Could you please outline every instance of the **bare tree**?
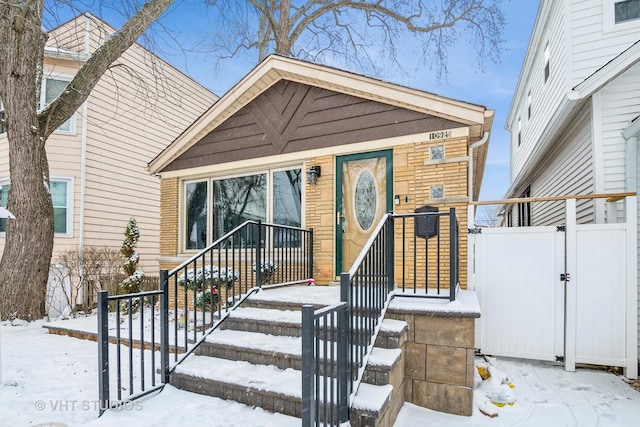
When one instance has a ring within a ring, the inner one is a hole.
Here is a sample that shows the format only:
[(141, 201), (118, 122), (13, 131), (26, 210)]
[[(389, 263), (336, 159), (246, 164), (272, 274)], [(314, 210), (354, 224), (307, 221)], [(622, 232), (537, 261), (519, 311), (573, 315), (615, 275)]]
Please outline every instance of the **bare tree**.
[(7, 223), (5, 248), (0, 264), (0, 311), (4, 317), (39, 318), (44, 314), (45, 297), (54, 237), (52, 200), (49, 191), (49, 169), (45, 146), (48, 137), (78, 109), (106, 71), (167, 8), (174, 0), (147, 0), (124, 25), (101, 45), (83, 65), (64, 91), (42, 111), (37, 110), (43, 69), (44, 50), (47, 34), (43, 30), (44, 0), (0, 0), (0, 98), (5, 110), (5, 117), (0, 124), (7, 130), (11, 184), (7, 208), (17, 217)]
[(373, 69), (378, 76), (386, 66), (401, 67), (400, 48), (407, 45), (407, 38), (415, 37), (420, 51), (412, 58), (420, 58), (441, 77), (447, 73), (447, 51), (461, 37), (467, 37), (474, 47), (480, 66), (485, 59), (498, 60), (501, 52), (504, 18), (499, 6), (500, 0), (306, 0), (302, 1), (280, 0), (207, 0), (218, 10), (219, 30), (214, 36), (214, 51), (221, 59), (234, 57), (242, 51), (255, 51), (259, 61), (272, 52), (317, 62), (331, 63), (338, 59), (358, 69)]
[(496, 210), (498, 205), (482, 205), (477, 208), (475, 219), (475, 223), (480, 226), (486, 227), (493, 228), (500, 226), (501, 219)]
[(111, 281), (118, 280), (121, 276), (122, 259), (117, 250), (103, 246), (86, 246), (81, 250), (77, 248), (64, 250), (55, 257), (51, 272), (52, 280), (48, 287), (47, 300), (49, 307), (49, 315), (60, 316), (67, 316), (79, 310), (86, 313), (95, 307), (96, 299), (96, 292), (106, 288)]

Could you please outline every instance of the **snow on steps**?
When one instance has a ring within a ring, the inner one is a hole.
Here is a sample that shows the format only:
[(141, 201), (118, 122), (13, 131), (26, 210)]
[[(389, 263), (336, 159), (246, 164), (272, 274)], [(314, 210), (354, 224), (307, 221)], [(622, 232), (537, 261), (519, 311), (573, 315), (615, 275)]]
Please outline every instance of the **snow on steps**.
[[(258, 365), (243, 361), (237, 361), (193, 355), (176, 368), (172, 385), (189, 391), (237, 401), (248, 405), (261, 407), (267, 410), (297, 417), (301, 417), (301, 371), (292, 369), (280, 369), (272, 365)], [(376, 386), (362, 383), (354, 401), (353, 408), (368, 413), (381, 413), (390, 400), (393, 389), (391, 385)]]
[[(282, 288), (259, 292), (230, 314), (220, 329), (213, 332), (201, 346), (171, 374), (171, 383), (175, 386), (190, 391), (236, 401), (292, 416), (300, 417), (301, 407), (300, 337), (302, 304), (312, 303), (316, 308), (339, 302), (338, 289), (334, 287), (305, 287)], [(376, 344), (373, 352), (353, 405), (351, 418), (352, 426), (377, 426), (381, 417), (395, 419), (395, 415), (388, 417), (391, 408), (399, 408), (403, 393), (404, 361), (400, 349), (406, 338), (407, 323), (400, 321), (385, 319)]]

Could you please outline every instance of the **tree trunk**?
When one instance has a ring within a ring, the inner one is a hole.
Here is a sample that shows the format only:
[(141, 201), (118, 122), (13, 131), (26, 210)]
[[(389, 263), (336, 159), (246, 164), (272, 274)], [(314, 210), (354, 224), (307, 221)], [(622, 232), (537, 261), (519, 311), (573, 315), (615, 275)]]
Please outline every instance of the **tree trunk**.
[(291, 43), (289, 35), (290, 9), (291, 9), (290, 0), (281, 0), (277, 31), (275, 43), (275, 52), (284, 55), (291, 55)]
[(7, 114), (7, 131), (11, 177), (11, 185), (8, 206), (17, 219), (7, 221), (5, 246), (0, 268), (0, 312), (4, 318), (19, 318), (30, 320), (41, 318), (44, 313), (46, 290), (53, 245), (53, 210), (51, 196), (49, 192), (49, 172), (44, 141), (39, 131), (37, 113), (38, 91), (39, 85), (34, 83), (41, 79), (41, 68), (45, 37), (40, 28), (42, 8), (42, 1), (34, 1), (26, 11), (11, 7), (4, 8), (6, 18), (10, 23), (0, 41), (10, 53), (1, 55), (5, 61), (0, 90), (7, 112), (19, 111), (23, 114)]
[(53, 249), (54, 228), (53, 209), (49, 186), (49, 172), (45, 143), (50, 134), (69, 118), (82, 104), (108, 68), (167, 8), (174, 0), (148, 0), (123, 26), (98, 48), (77, 73), (69, 85), (73, 90), (66, 90), (42, 111), (37, 113), (46, 36), (42, 29), (43, 0), (19, 2), (0, 2), (0, 95), (5, 108), (10, 170), (9, 210), (16, 216), (16, 220), (9, 220), (6, 229), (5, 249), (0, 264), (0, 312), (5, 319), (15, 317), (31, 320), (44, 316), (46, 292)]

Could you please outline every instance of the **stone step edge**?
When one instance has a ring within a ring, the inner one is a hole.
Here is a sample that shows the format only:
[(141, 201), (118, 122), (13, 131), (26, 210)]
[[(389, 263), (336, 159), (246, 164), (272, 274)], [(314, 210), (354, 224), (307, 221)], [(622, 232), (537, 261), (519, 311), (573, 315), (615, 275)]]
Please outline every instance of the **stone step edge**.
[[(241, 308), (230, 313), (226, 321), (246, 320), (255, 321), (267, 322), (272, 325), (276, 326), (291, 327), (301, 327), (301, 312), (276, 310), (277, 309), (266, 309), (250, 307), (248, 308)], [(408, 324), (403, 321), (391, 319), (383, 319), (379, 334), (398, 336), (402, 334), (408, 328)], [(283, 316), (276, 321), (271, 319), (278, 316)], [(256, 315), (258, 311), (261, 315)], [(402, 327), (397, 326), (402, 323)]]
[[(240, 352), (245, 351), (269, 357), (298, 360), (301, 359), (301, 351), (291, 351), (287, 352), (263, 347), (255, 344), (261, 342), (250, 337), (269, 336), (272, 342), (283, 341), (297, 341), (298, 345), (297, 348), (301, 348), (301, 338), (297, 337), (282, 336), (243, 331), (221, 330), (215, 331), (209, 335), (201, 345), (206, 346), (218, 346), (233, 351)], [(384, 372), (391, 371), (401, 359), (401, 349), (390, 349), (378, 347), (374, 347), (368, 363), (367, 368), (377, 372)], [(219, 334), (232, 335), (237, 335), (243, 342), (249, 344), (238, 343), (222, 342), (218, 340)], [(386, 355), (386, 359), (393, 358), (392, 363), (387, 363), (383, 360)], [(259, 362), (248, 361), (251, 363), (257, 363)]]
[[(250, 384), (232, 381), (228, 378), (218, 378), (196, 373), (189, 369), (189, 359), (198, 358), (198, 365), (210, 365), (209, 368), (214, 368), (218, 365), (227, 366), (238, 366), (239, 370), (246, 369), (247, 362), (230, 361), (209, 357), (192, 355), (177, 367), (171, 375), (170, 383), (176, 387), (202, 394), (212, 395), (199, 391), (210, 390), (212, 385), (217, 384), (224, 387), (222, 391), (224, 396), (214, 396), (225, 398), (231, 394), (232, 400), (244, 403), (242, 395), (246, 394), (252, 399), (257, 400), (256, 394), (265, 395), (274, 399), (279, 399), (284, 402), (289, 401), (295, 402), (298, 409), (301, 399), (301, 372), (290, 369), (282, 370), (272, 366), (262, 368), (271, 370), (268, 376), (282, 374), (294, 380), (295, 388), (289, 388), (290, 394), (286, 394), (265, 384), (261, 387), (255, 387)], [(377, 416), (381, 415), (390, 403), (394, 386), (388, 385), (379, 386), (361, 383), (351, 407), (361, 413)], [(294, 412), (280, 412), (285, 414), (300, 417), (300, 413), (296, 416), (297, 408)], [(248, 364), (252, 366), (251, 371), (260, 370), (261, 366)], [(262, 405), (247, 403), (252, 406), (259, 406), (270, 411)], [(199, 383), (202, 388), (194, 387), (193, 383)], [(179, 386), (173, 382), (180, 379)], [(184, 380), (190, 385), (183, 386)], [(242, 400), (235, 400), (236, 395)], [(270, 410), (275, 413), (280, 411)], [(273, 382), (269, 385), (273, 386)]]

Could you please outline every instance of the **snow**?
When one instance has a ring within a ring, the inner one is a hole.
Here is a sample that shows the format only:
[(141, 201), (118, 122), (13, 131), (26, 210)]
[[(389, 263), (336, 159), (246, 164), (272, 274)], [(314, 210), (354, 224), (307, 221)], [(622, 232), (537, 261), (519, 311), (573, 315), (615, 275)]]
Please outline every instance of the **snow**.
[[(414, 296), (403, 296), (402, 291), (395, 291), (395, 296), (392, 300), (389, 308), (395, 311), (408, 312), (422, 312), (463, 315), (465, 317), (480, 317), (481, 312), (479, 303), (476, 292), (464, 290), (459, 290), (454, 301), (450, 301), (447, 299), (434, 299), (422, 298)], [(410, 291), (407, 295), (414, 295)]]
[[(98, 420), (98, 404), (97, 343), (64, 336), (46, 334), (42, 321), (28, 322), (0, 323), (1, 345), (0, 426), (21, 426), (58, 422), (70, 427), (83, 426), (120, 427), (127, 425), (146, 426), (160, 426), (199, 425), (205, 420), (209, 426), (217, 427), (228, 426), (300, 426), (300, 419), (269, 413), (237, 403), (186, 392), (167, 385), (161, 392), (130, 403), (119, 410), (108, 411)], [(517, 401), (513, 406), (495, 407), (498, 417), (492, 418), (482, 415), (476, 408), (471, 418), (440, 413), (405, 403), (395, 424), (396, 427), (413, 427), (422, 425), (459, 427), (552, 426), (636, 427), (640, 418), (640, 395), (621, 377), (603, 370), (581, 369), (571, 373), (552, 363), (500, 358), (491, 361), (514, 382)], [(385, 393), (363, 386), (361, 400), (383, 399)], [(289, 394), (300, 387), (283, 379), (280, 388)], [(95, 318), (86, 318), (86, 325), (95, 325)]]

